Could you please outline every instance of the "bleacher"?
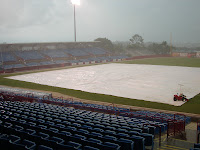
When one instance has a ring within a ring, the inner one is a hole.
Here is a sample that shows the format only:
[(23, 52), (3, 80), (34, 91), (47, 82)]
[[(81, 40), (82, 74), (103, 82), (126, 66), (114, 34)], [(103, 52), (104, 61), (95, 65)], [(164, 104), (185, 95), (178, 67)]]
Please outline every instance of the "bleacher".
[(41, 66), (39, 65), (42, 65), (38, 62), (29, 62), (25, 64), (29, 67)]
[(54, 60), (55, 64), (62, 64), (69, 63), (65, 60), (55, 60), (55, 62)]
[(13, 62), (18, 60), (12, 55), (12, 52), (1, 52), (0, 61), (1, 62)]
[[(177, 115), (175, 116), (163, 113), (158, 113), (146, 111), (138, 111), (134, 112), (129, 109), (108, 105), (89, 104), (71, 99), (55, 98), (51, 96), (47, 96), (39, 97), (33, 94), (19, 93), (18, 91), (16, 94), (4, 91), (0, 93), (0, 146), (7, 146), (8, 149), (22, 149), (27, 146), (31, 149), (36, 150), (41, 148), (56, 149), (73, 149), (86, 150), (92, 149), (96, 150), (100, 149), (125, 150), (138, 150), (153, 149), (155, 136), (163, 134), (166, 134), (168, 127), (166, 120), (185, 120), (187, 124), (191, 121), (189, 117), (185, 118), (181, 115)], [(130, 113), (136, 114), (131, 116)]]
[(45, 55), (46, 55), (51, 58), (61, 58), (65, 57), (65, 58), (69, 57), (67, 54), (60, 50), (44, 50), (40, 52), (43, 53)]
[(46, 65), (51, 65), (56, 64), (52, 61), (44, 61), (40, 62), (40, 64), (45, 66)]
[(90, 55), (86, 52), (82, 50), (84, 49), (82, 48), (78, 48), (80, 49), (74, 48), (76, 49), (68, 49), (62, 50), (65, 52), (75, 57), (88, 56)]
[(107, 53), (104, 49), (96, 47), (94, 48), (85, 48), (84, 51), (94, 55), (103, 55)]
[(131, 150), (134, 148), (136, 150), (144, 150), (146, 146), (153, 146), (154, 135), (148, 133), (149, 129), (144, 131), (135, 124), (132, 123), (133, 119), (127, 117), (111, 115), (83, 110), (76, 109), (72, 108), (62, 107), (54, 105), (42, 103), (36, 103), (9, 101), (0, 101), (0, 118), (1, 132), (0, 136), (1, 146), (5, 146), (9, 149), (18, 149), (22, 148), (26, 146), (30, 146), (30, 149), (38, 149), (42, 145), (49, 147), (53, 149), (67, 149), (68, 147), (72, 149), (87, 149), (89, 146), (98, 149), (105, 149), (120, 150), (122, 149)]
[(36, 69), (45, 68), (62, 67), (70, 65), (79, 65), (97, 63), (102, 63), (116, 61), (120, 61), (129, 57), (122, 55), (112, 55), (105, 50), (101, 48), (97, 47), (92, 47), (94, 48), (70, 48), (62, 50), (36, 50), (18, 51), (2, 52), (2, 57), (0, 57), (1, 67), (0, 73), (6, 72), (10, 72), (19, 71)]
[(30, 51), (16, 51), (14, 52), (16, 56), (20, 57), (21, 58), (26, 61), (31, 60), (39, 60), (46, 59), (41, 55), (43, 54), (41, 54), (37, 51), (33, 50), (35, 51), (32, 50)]
[(18, 68), (24, 68), (26, 66), (23, 64), (8, 64), (10, 65), (5, 65), (3, 66), (5, 70), (6, 69), (18, 69), (16, 68), (20, 69)]

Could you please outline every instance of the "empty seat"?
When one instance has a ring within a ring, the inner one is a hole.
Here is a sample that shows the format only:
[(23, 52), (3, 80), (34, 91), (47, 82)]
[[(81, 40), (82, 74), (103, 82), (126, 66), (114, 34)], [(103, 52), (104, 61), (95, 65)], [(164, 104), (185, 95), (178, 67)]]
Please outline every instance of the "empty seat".
[(130, 131), (127, 133), (131, 136), (134, 135), (138, 136), (140, 133), (136, 131)]
[(43, 142), (47, 140), (46, 139), (50, 138), (49, 137), (49, 135), (45, 133), (41, 132), (39, 132), (39, 133), (32, 136), (34, 143), (35, 141), (37, 145), (42, 145)]
[(45, 146), (46, 145), (39, 145), (38, 148), (38, 150), (53, 150), (53, 148)]
[(195, 143), (194, 146), (194, 148), (200, 148), (200, 143)]
[(106, 150), (120, 150), (120, 146), (117, 144), (109, 142), (105, 142), (103, 145), (103, 149)]
[(145, 146), (153, 146), (154, 145), (153, 138), (154, 140), (154, 136), (151, 134), (144, 133), (140, 133), (139, 137), (140, 136), (145, 138)]
[(130, 140), (122, 138), (121, 138), (116, 142), (121, 146), (120, 150), (133, 150), (134, 148), (134, 142)]
[(101, 144), (102, 142), (102, 141), (97, 139), (91, 138), (90, 138), (87, 140), (92, 142)]
[(83, 145), (84, 143), (84, 139), (85, 141), (86, 137), (81, 135), (76, 134), (73, 136), (71, 136), (71, 141), (73, 141), (79, 143)]
[(90, 132), (92, 133), (88, 134), (88, 137), (93, 138), (97, 138), (98, 140), (99, 137), (103, 137), (103, 135), (99, 133), (95, 132)]
[(58, 137), (52, 136), (54, 137), (50, 137), (47, 139), (43, 140), (42, 144), (46, 146), (50, 147), (54, 149), (56, 148), (57, 144), (63, 144), (64, 142), (64, 140)]
[(79, 149), (83, 146), (81, 144), (74, 142), (70, 141), (66, 144), (69, 145), (76, 149)]
[(114, 136), (104, 135), (106, 136), (101, 137), (102, 142), (113, 142), (117, 141), (117, 138)]
[(128, 138), (130, 136), (128, 134), (122, 133), (117, 133), (115, 136), (118, 138)]
[(95, 127), (94, 129), (93, 127), (93, 132), (98, 132), (105, 133), (103, 129)]
[(31, 129), (27, 129), (25, 130), (24, 130), (20, 133), (22, 133), (22, 138), (24, 139), (28, 139), (32, 136), (36, 134), (36, 131)]
[(116, 132), (111, 130), (106, 130), (102, 133), (104, 134), (111, 135), (111, 136), (115, 136), (116, 134)]
[(59, 131), (59, 129), (50, 127), (49, 129), (43, 129), (43, 131), (51, 136), (55, 136)]
[(22, 139), (18, 136), (12, 135), (2, 134), (0, 137), (0, 143), (1, 147), (6, 147), (6, 149), (13, 149), (12, 146), (12, 145), (19, 144), (21, 140)]
[(36, 144), (32, 141), (30, 141), (26, 139), (25, 139), (20, 143), (12, 146), (14, 146), (17, 150), (21, 150), (19, 149), (24, 150), (25, 149), (30, 150), (34, 150), (36, 146)]
[(83, 150), (100, 150), (100, 149), (89, 146), (84, 146)]
[(133, 141), (134, 141), (134, 149), (137, 150), (144, 150), (145, 148), (145, 143), (144, 145), (145, 138), (144, 138), (140, 136), (131, 136), (129, 139)]

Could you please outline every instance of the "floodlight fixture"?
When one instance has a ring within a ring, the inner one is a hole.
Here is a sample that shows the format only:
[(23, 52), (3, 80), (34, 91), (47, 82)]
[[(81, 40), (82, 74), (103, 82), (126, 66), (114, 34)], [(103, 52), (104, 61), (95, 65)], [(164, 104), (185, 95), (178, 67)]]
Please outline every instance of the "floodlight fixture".
[(80, 0), (71, 0), (72, 4), (75, 5), (80, 5)]

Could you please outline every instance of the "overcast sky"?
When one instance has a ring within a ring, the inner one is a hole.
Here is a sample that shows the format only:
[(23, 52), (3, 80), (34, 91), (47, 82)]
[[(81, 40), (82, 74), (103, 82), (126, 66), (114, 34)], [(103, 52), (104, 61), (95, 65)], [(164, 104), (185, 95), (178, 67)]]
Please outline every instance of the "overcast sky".
[[(137, 34), (141, 35), (144, 39), (145, 42), (152, 41), (156, 42), (165, 41), (170, 41), (170, 31), (172, 34), (173, 42), (191, 42), (193, 43), (200, 42), (200, 0), (81, 0), (81, 6), (76, 6), (77, 32), (77, 41), (92, 41), (99, 37), (105, 37), (113, 41), (128, 41), (132, 35)], [(7, 43), (38, 42), (70, 42), (74, 41), (73, 6), (70, 0), (0, 0), (0, 43), (7, 42)]]

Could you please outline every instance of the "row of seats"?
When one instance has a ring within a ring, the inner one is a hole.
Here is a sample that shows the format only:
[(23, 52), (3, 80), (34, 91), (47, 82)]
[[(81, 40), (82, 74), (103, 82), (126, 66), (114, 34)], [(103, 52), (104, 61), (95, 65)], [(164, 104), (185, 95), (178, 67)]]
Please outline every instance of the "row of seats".
[[(22, 114), (22, 118), (23, 117), (27, 118), (27, 116), (32, 117), (37, 116), (41, 117), (39, 116), (44, 113), (48, 120), (49, 119), (48, 116), (52, 116), (50, 117), (54, 119), (59, 119), (62, 121), (68, 121), (73, 122), (75, 118), (76, 122), (77, 122), (78, 119), (80, 122), (80, 124), (87, 124), (91, 126), (93, 126), (95, 123), (95, 126), (100, 125), (101, 128), (104, 128), (106, 126), (111, 126), (115, 127), (111, 129), (120, 128), (121, 128), (129, 130), (135, 128), (141, 128), (140, 130), (136, 129), (134, 130), (142, 132), (141, 131), (141, 130), (145, 124), (152, 123), (160, 125), (159, 124), (163, 126), (163, 128), (166, 127), (166, 124), (162, 124), (159, 122), (146, 121), (142, 119), (139, 119), (126, 117), (111, 115), (100, 113), (92, 112), (83, 110), (79, 110), (76, 113), (77, 109), (67, 109), (67, 112), (64, 108), (64, 113), (62, 109), (62, 111), (57, 111), (56, 113), (51, 111), (50, 107), (46, 107), (49, 109), (44, 109), (44, 108), (41, 110), (35, 109), (38, 111), (43, 111), (39, 113), (34, 111), (35, 108), (29, 107), (27, 110), (26, 107), (20, 105), (18, 109), (17, 110), (9, 106), (6, 106), (6, 110)], [(149, 131), (151, 134), (155, 134), (155, 132), (154, 128), (151, 127), (150, 130), (146, 130), (147, 134)], [(32, 110), (32, 112), (30, 115), (29, 111)], [(62, 116), (63, 117), (58, 117), (58, 116)], [(55, 107), (54, 105), (53, 110)]]
[(108, 52), (101, 48), (81, 48), (79, 49), (75, 48), (77, 49), (73, 49), (57, 50), (46, 50), (36, 51), (38, 50), (21, 51), (3, 52), (1, 52), (0, 62), (4, 61), (3, 62), (17, 61), (16, 57), (21, 58), (26, 61), (29, 60), (41, 60), (46, 58), (46, 56), (50, 57), (51, 58), (61, 58), (65, 57), (66, 58), (71, 56), (69, 55), (75, 56), (73, 57), (85, 56), (107, 54)]
[(15, 69), (19, 68), (23, 68), (36, 66), (40, 67), (39, 66), (51, 65), (62, 64), (69, 64), (76, 63), (74, 64), (85, 63), (93, 63), (91, 62), (97, 63), (106, 62), (110, 62), (116, 59), (117, 60), (121, 60), (127, 58), (126, 56), (114, 56), (108, 57), (108, 56), (106, 57), (99, 57), (93, 58), (93, 57), (85, 59), (69, 60), (56, 60), (52, 61), (48, 60), (50, 61), (33, 62), (27, 62), (24, 64), (5, 64), (1, 66), (3, 70), (4, 69), (11, 69), (15, 68)]
[(33, 60), (37, 59), (35, 60), (45, 59), (45, 58), (42, 54), (37, 51), (33, 50), (29, 51), (17, 51), (13, 52), (14, 54), (20, 58), (21, 58), (26, 61), (27, 60)]
[[(127, 125), (133, 125), (135, 124), (128, 124), (126, 120), (130, 120), (128, 117), (124, 118), (124, 117), (93, 112), (57, 106), (46, 104), (33, 103), (17, 102), (2, 101), (0, 107), (1, 112), (0, 116), (1, 124), (1, 133), (11, 135), (9, 134), (15, 133), (16, 136), (20, 136), (20, 138), (33, 141), (37, 146), (39, 141), (36, 140), (35, 135), (40, 132), (49, 135), (44, 139), (46, 140), (38, 145), (43, 145), (52, 147), (54, 146), (46, 144), (51, 142), (45, 142), (48, 138), (50, 141), (52, 137), (57, 137), (61, 142), (58, 144), (65, 145), (71, 141), (79, 144), (82, 149), (86, 146), (91, 146), (100, 149), (107, 146), (111, 149), (127, 149), (128, 146), (130, 150), (131, 149), (145, 149), (145, 146), (153, 146), (153, 142), (154, 136), (148, 133), (143, 132), (149, 132), (150, 128), (146, 127), (146, 129), (140, 128), (136, 125), (131, 127)], [(89, 140), (94, 140), (94, 143)]]
[(62, 50), (65, 52), (75, 57), (87, 56), (91, 55), (90, 54), (86, 52), (84, 48), (76, 49), (78, 48), (74, 49), (68, 49)]
[(17, 59), (10, 53), (12, 52), (1, 52), (0, 61), (1, 62), (6, 62), (13, 61), (17, 61)]
[[(133, 112), (135, 111), (130, 111), (130, 109), (115, 107), (111, 106), (107, 106), (96, 104), (90, 104), (74, 101), (56, 98), (51, 98), (47, 97), (43, 98), (38, 98), (33, 95), (34, 96), (30, 98), (40, 99), (38, 101), (42, 103), (48, 103), (52, 104), (59, 105), (71, 106), (77, 108), (95, 111), (107, 113), (111, 113), (122, 116), (125, 118), (124, 116), (129, 116), (126, 114), (136, 114), (134, 115), (129, 115), (133, 118), (131, 119), (136, 119), (135, 122), (137, 119), (137, 123), (149, 124), (154, 125), (160, 125), (162, 128), (162, 132), (165, 132), (167, 129), (167, 122), (164, 122), (162, 118), (169, 119), (173, 119), (173, 116), (175, 115), (170, 114), (160, 113), (145, 111), (139, 111)], [(180, 120), (184, 119), (183, 116), (179, 115), (176, 115), (176, 119)], [(190, 121), (190, 117), (186, 117), (187, 119), (187, 123), (191, 122)], [(22, 96), (26, 97), (26, 95), (17, 94), (17, 96)], [(157, 127), (156, 133), (159, 133), (159, 127)], [(143, 121), (141, 122), (140, 123), (140, 118)], [(145, 116), (149, 116), (149, 118), (147, 117)], [(163, 117), (158, 117), (161, 116)], [(139, 114), (141, 115), (138, 115)], [(152, 117), (153, 116), (155, 117)], [(152, 119), (149, 119), (150, 118)]]
[(51, 58), (57, 58), (70, 57), (68, 54), (63, 51), (59, 50), (44, 50), (40, 52)]
[[(101, 141), (93, 138), (89, 138), (85, 141), (84, 137), (79, 135), (69, 136), (68, 133), (59, 133), (61, 137), (65, 138), (65, 140), (59, 137), (51, 136), (47, 134), (40, 132), (36, 133), (29, 129), (25, 130), (27, 131), (22, 131), (16, 128), (17, 129), (13, 129), (20, 134), (22, 135), (18, 136), (17, 136), (13, 134), (0, 134), (0, 143), (1, 149), (5, 148), (6, 150), (9, 149), (26, 150), (24, 149), (33, 150), (84, 150), (121, 150), (119, 149), (128, 150), (133, 150), (134, 148), (134, 142), (130, 140), (124, 139), (122, 138), (117, 141), (118, 144), (107, 142), (102, 143)], [(97, 147), (99, 148), (94, 148)]]
[(90, 53), (94, 55), (102, 55), (107, 53), (104, 49), (96, 47), (94, 48), (87, 48), (83, 49), (84, 51)]
[[(120, 108), (119, 107), (107, 106), (95, 104), (88, 104), (80, 102), (64, 100), (62, 99), (58, 99), (52, 98), (47, 100), (63, 103), (66, 104), (70, 104), (74, 105), (78, 107), (79, 106), (86, 109), (87, 108), (91, 109), (92, 108), (93, 108), (98, 111), (98, 110), (101, 111), (105, 112), (108, 111), (112, 111), (112, 110), (120, 115), (127, 116), (131, 116), (143, 119), (148, 119), (154, 121), (167, 123), (167, 120), (174, 120), (174, 115), (174, 114), (159, 113), (155, 112), (145, 111), (130, 111), (130, 109)], [(187, 125), (188, 124), (191, 122), (191, 118), (189, 117), (184, 116), (180, 115), (175, 115), (176, 116), (175, 119), (179, 121), (181, 120), (184, 121), (185, 119)]]
[(157, 120), (171, 120), (175, 119), (176, 120), (180, 120), (185, 121), (186, 124), (189, 124), (191, 121), (191, 117), (189, 117), (182, 115), (176, 114), (178, 115), (174, 114), (176, 115), (172, 114), (162, 113), (158, 112), (160, 113), (148, 111), (137, 111), (135, 112), (130, 112), (133, 114), (138, 115), (142, 115), (150, 117), (153, 117)]

